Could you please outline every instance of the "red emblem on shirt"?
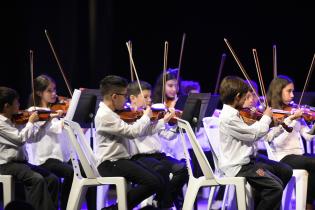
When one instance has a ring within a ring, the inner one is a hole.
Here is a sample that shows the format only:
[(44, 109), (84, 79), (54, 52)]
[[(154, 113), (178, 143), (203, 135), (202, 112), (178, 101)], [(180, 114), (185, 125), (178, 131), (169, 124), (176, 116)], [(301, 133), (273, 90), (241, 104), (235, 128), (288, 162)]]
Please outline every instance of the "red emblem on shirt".
[(264, 176), (265, 174), (264, 170), (260, 168), (255, 172), (259, 175), (257, 176)]

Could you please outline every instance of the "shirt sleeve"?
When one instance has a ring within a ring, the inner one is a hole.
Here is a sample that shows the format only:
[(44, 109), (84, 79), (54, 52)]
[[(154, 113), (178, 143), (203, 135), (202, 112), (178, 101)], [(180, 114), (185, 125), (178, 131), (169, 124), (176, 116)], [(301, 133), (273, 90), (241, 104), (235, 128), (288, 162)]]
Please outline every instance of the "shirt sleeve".
[(5, 126), (2, 124), (0, 124), (0, 135), (8, 141), (1, 143), (6, 144), (12, 146), (17, 147), (21, 146), (30, 139), (31, 139), (32, 137), (33, 139), (37, 129), (34, 125), (33, 123), (28, 122), (23, 129), (19, 130), (18, 128), (11, 126)]
[(265, 135), (266, 135), (269, 129), (269, 124), (271, 123), (271, 119), (268, 115), (264, 115), (260, 120), (255, 122), (254, 124), (250, 125), (245, 124), (240, 118), (225, 119), (224, 118), (222, 122), (220, 122), (221, 126), (225, 129), (223, 129), (224, 132), (228, 132), (233, 137), (242, 141), (254, 141), (258, 140)]
[(146, 130), (150, 124), (150, 118), (146, 115), (144, 115), (134, 123), (132, 124), (128, 124), (119, 118), (114, 116), (108, 115), (104, 115), (97, 119), (96, 125), (97, 123), (97, 132), (100, 134), (104, 133), (119, 136), (130, 139), (132, 139), (143, 136), (145, 135), (147, 131)]

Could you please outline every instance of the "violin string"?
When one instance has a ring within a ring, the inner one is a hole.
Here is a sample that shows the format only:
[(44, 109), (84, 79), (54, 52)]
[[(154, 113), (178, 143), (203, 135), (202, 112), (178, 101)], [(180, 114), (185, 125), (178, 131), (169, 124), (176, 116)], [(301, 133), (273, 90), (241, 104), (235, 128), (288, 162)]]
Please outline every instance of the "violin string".
[(277, 76), (277, 49), (276, 45), (273, 45), (273, 70), (274, 78), (278, 77)]
[(35, 95), (34, 80), (34, 75), (33, 60), (33, 52), (34, 51), (30, 50), (30, 63), (31, 79), (31, 84), (32, 92), (33, 106), (36, 107), (35, 100)]
[[(243, 66), (238, 58), (236, 54), (232, 48), (232, 47), (226, 38), (224, 38), (224, 40), (227, 46), (235, 60), (243, 74), (246, 79), (246, 80), (250, 81), (250, 79), (245, 70)], [(248, 81), (249, 85), (258, 99), (261, 104), (262, 104), (261, 100), (258, 95), (258, 94), (250, 82), (249, 83)]]
[[(131, 77), (130, 78), (132, 83), (134, 80), (134, 76), (132, 63), (130, 59), (130, 56), (129, 58), (130, 66), (130, 71)], [(131, 54), (132, 57), (132, 42), (130, 39), (128, 42)]]
[(163, 71), (163, 75), (161, 76), (163, 76), (162, 80), (163, 78), (162, 84), (163, 88), (162, 89), (162, 104), (163, 102), (163, 105), (166, 100), (165, 92), (166, 76), (167, 63), (168, 51), (168, 41), (165, 41), (164, 46), (164, 56)]
[(265, 88), (262, 75), (261, 73), (261, 69), (259, 61), (258, 54), (256, 49), (252, 49), (253, 54), (256, 68), (258, 76), (259, 82), (260, 84), (261, 92), (264, 98), (265, 106), (268, 107), (268, 105), (267, 101)]
[(214, 92), (214, 94), (217, 94), (218, 93), (219, 85), (220, 77), (221, 79), (222, 69), (223, 69), (226, 58), (226, 54), (224, 52), (221, 57), (221, 60), (219, 68), (217, 77), (216, 84)]
[(146, 107), (147, 105), (147, 104), (145, 100), (145, 99), (141, 86), (139, 78), (137, 72), (134, 62), (131, 52), (130, 45), (129, 47), (128, 42), (126, 42), (126, 44), (128, 51), (130, 60), (135, 74), (139, 88), (141, 94), (144, 100), (144, 103)]
[(45, 30), (45, 34), (51, 49), (53, 53), (54, 57), (61, 72), (63, 78), (65, 82), (70, 95), (72, 98), (72, 90), (71, 92), (72, 88), (70, 86), (64, 73), (63, 68), (59, 60), (54, 48), (52, 43), (48, 34), (48, 32), (49, 31)]
[(308, 73), (305, 84), (304, 85), (303, 90), (301, 96), (299, 100), (298, 107), (300, 107), (302, 99), (304, 95), (304, 93), (309, 82), (310, 77), (312, 73), (314, 67), (315, 53), (314, 53), (310, 67)]
[(181, 69), (182, 59), (184, 47), (186, 36), (186, 35), (187, 34), (183, 33), (181, 45), (181, 48), (179, 60), (178, 70), (177, 77), (177, 81), (179, 82), (180, 71)]

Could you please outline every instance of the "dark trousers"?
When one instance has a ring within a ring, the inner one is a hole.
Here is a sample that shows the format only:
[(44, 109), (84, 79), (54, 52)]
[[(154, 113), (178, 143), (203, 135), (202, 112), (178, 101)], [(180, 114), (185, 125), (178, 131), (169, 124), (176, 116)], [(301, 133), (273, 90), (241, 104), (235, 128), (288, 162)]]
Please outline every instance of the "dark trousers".
[(36, 210), (53, 210), (57, 209), (58, 203), (58, 177), (46, 170), (40, 167), (32, 165), (28, 163), (24, 162), (11, 162), (4, 164), (0, 165), (0, 170), (1, 174), (7, 175), (11, 175), (18, 181), (22, 182), (25, 187), (25, 194), (27, 202), (28, 202), (34, 206)]
[[(53, 173), (60, 178), (63, 178), (63, 182), (61, 185), (61, 197), (60, 195), (61, 210), (66, 210), (66, 208), (71, 188), (74, 174), (74, 171), (71, 162), (63, 162), (59, 160), (50, 158), (43, 164), (39, 166)], [(87, 205), (89, 210), (96, 210), (96, 188), (95, 188), (90, 187), (87, 191), (86, 197)], [(81, 170), (82, 174), (82, 176), (86, 176), (83, 172), (85, 171)]]
[[(184, 184), (188, 181), (188, 173), (187, 169), (186, 164), (184, 161), (180, 161), (169, 156), (166, 156), (165, 153), (156, 153), (152, 154), (141, 154), (135, 155), (132, 159), (136, 160), (144, 164), (148, 167), (153, 169), (155, 171), (159, 172), (158, 169), (161, 163), (163, 167), (167, 174), (166, 173), (166, 178), (169, 178), (169, 174), (172, 173), (172, 178), (169, 183), (170, 185), (169, 189), (172, 197), (172, 201), (173, 201), (177, 209), (181, 209), (183, 204), (183, 197), (182, 188)], [(151, 160), (152, 158), (158, 161), (158, 164)]]
[(315, 198), (315, 156), (307, 154), (301, 155), (295, 155), (291, 154), (293, 155), (288, 155), (279, 161), (285, 163), (289, 165), (294, 169), (303, 169), (309, 172), (308, 180), (307, 198), (307, 202), (308, 204), (312, 204), (314, 202)]
[(255, 209), (259, 210), (263, 210), (268, 209), (268, 210), (275, 209), (280, 209), (283, 190), (290, 179), (293, 173), (291, 167), (285, 164), (274, 161), (269, 160), (263, 157), (255, 157), (257, 158), (252, 158), (249, 164), (243, 166), (237, 175), (237, 176), (246, 177), (246, 179), (252, 187), (255, 199)]
[(132, 209), (134, 207), (142, 201), (155, 193), (161, 198), (165, 190), (165, 182), (163, 177), (159, 174), (148, 168), (143, 164), (137, 161), (126, 159), (123, 159), (115, 161), (104, 161), (98, 166), (98, 170), (101, 176), (108, 177), (115, 177), (120, 176), (125, 177), (126, 180), (136, 185), (128, 191), (127, 196), (127, 201), (128, 209)]

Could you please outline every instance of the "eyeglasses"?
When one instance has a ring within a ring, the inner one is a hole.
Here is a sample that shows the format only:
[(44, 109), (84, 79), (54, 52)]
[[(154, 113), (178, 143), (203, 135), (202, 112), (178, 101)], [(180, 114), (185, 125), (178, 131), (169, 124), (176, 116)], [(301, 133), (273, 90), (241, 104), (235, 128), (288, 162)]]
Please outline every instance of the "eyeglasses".
[(124, 94), (120, 93), (115, 93), (116, 95), (120, 95), (125, 97), (126, 98), (127, 97), (127, 93)]

